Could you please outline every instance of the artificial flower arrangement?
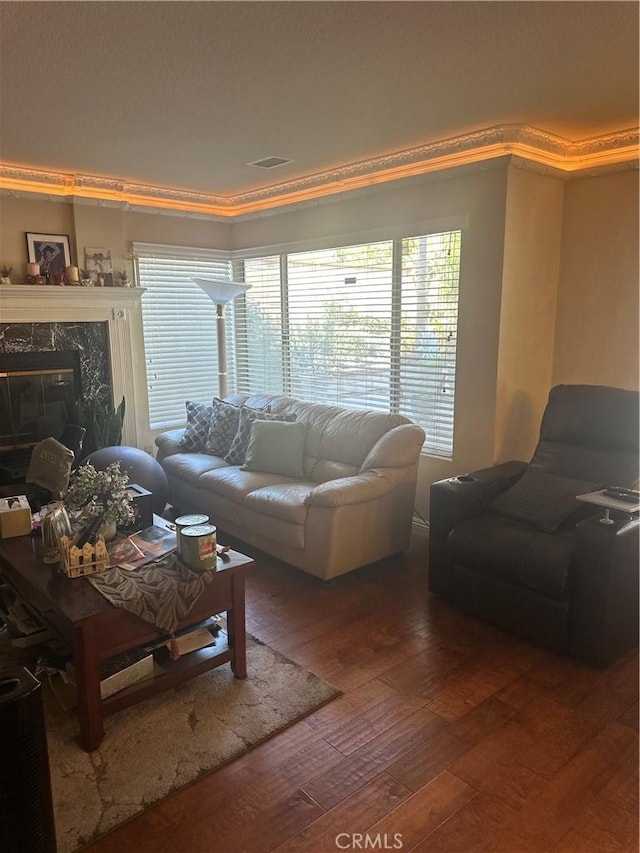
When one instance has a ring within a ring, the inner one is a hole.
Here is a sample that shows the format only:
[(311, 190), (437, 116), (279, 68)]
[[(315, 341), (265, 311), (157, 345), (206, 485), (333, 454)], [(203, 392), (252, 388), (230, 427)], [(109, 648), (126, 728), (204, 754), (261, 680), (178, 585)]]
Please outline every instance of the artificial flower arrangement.
[(125, 489), (130, 479), (127, 473), (122, 472), (119, 462), (115, 462), (99, 472), (92, 464), (81, 465), (72, 475), (67, 492), (63, 498), (66, 509), (81, 511), (84, 520), (95, 519), (101, 517), (105, 523), (112, 523), (118, 526), (125, 526), (131, 523), (135, 517), (132, 494)]

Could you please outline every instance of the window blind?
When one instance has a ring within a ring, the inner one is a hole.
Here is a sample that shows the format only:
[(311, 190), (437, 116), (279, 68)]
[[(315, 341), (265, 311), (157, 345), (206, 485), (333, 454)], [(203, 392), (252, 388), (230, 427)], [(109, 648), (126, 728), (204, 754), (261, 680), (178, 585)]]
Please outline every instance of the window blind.
[(357, 408), (400, 412), (426, 428), (425, 452), (450, 459), (453, 451), (457, 315), (461, 231), (450, 231), (422, 236), (244, 260), (244, 279), (251, 287), (243, 301), (235, 300), (237, 389), (249, 393), (262, 390), (280, 392), (302, 399)]
[(453, 451), (456, 359), (461, 230), (449, 230), (438, 233), (344, 246), (232, 260), (213, 251), (135, 244), (140, 285), (146, 288), (142, 303), (151, 428), (165, 428), (184, 423), (184, 400), (209, 401), (217, 391), (216, 307), (191, 279), (195, 277), (214, 277), (246, 282), (250, 289), (225, 307), (229, 391), (281, 393), (306, 400), (403, 414), (426, 429), (425, 453), (451, 459)]
[[(147, 290), (142, 297), (142, 309), (150, 427), (156, 430), (185, 424), (185, 400), (209, 402), (217, 392), (216, 307), (207, 295), (191, 280), (195, 277), (213, 277), (231, 280), (231, 262), (210, 252), (180, 248), (134, 245), (139, 285)], [(232, 327), (232, 309), (225, 314), (227, 324)], [(233, 346), (233, 334), (227, 338), (228, 349)]]

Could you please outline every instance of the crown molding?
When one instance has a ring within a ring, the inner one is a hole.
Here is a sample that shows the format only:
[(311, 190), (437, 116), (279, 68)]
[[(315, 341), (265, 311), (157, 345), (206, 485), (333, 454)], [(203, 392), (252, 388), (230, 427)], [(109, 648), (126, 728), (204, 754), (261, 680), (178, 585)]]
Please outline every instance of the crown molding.
[(52, 199), (115, 207), (126, 210), (173, 214), (226, 220), (273, 212), (277, 208), (311, 202), (325, 197), (399, 180), (510, 156), (517, 166), (566, 178), (610, 168), (637, 168), (639, 153), (639, 128), (631, 128), (579, 141), (571, 141), (541, 129), (522, 124), (504, 124), (434, 141), (415, 148), (367, 159), (300, 178), (235, 195), (221, 196), (161, 186), (154, 186), (105, 177), (29, 168), (14, 164), (0, 163), (0, 190), (16, 195), (29, 194)]

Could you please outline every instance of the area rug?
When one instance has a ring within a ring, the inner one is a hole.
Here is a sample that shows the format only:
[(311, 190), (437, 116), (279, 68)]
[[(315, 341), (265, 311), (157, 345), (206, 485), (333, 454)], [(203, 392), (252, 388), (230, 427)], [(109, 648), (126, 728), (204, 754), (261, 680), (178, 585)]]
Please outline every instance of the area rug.
[(98, 751), (86, 753), (78, 745), (79, 726), (74, 711), (63, 711), (52, 695), (45, 691), (48, 740), (58, 853), (70, 853), (253, 747), (337, 696), (340, 692), (273, 649), (248, 636), (247, 655), (248, 678), (243, 681), (235, 680), (227, 664), (105, 719), (105, 737)]

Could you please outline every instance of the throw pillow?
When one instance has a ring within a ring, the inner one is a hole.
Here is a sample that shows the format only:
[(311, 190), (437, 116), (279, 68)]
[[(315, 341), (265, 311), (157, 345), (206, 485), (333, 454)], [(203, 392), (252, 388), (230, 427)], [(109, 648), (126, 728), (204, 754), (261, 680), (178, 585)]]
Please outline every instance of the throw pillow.
[(256, 471), (276, 474), (302, 480), (304, 476), (303, 467), (304, 444), (306, 431), (305, 424), (297, 422), (255, 420), (252, 426), (244, 464), (241, 466), (242, 470)]
[(189, 452), (204, 452), (208, 435), (213, 409), (211, 405), (190, 401), (186, 401), (187, 422), (185, 432), (180, 442), (181, 448)]
[(240, 413), (240, 407), (223, 401), (214, 397), (213, 404), (213, 410), (208, 433), (205, 450), (209, 454), (224, 458), (228, 452), (238, 429)]
[(555, 533), (559, 526), (582, 506), (576, 500), (577, 495), (594, 491), (601, 487), (598, 483), (564, 477), (530, 467), (517, 483), (493, 500), (489, 505), (492, 510), (500, 514), (529, 524), (545, 532)]
[(261, 410), (257, 410), (242, 406), (240, 412), (238, 428), (228, 452), (224, 457), (227, 462), (232, 465), (241, 465), (244, 463), (253, 423), (258, 420), (284, 421), (291, 422), (296, 420), (296, 415), (285, 415), (271, 414)]

